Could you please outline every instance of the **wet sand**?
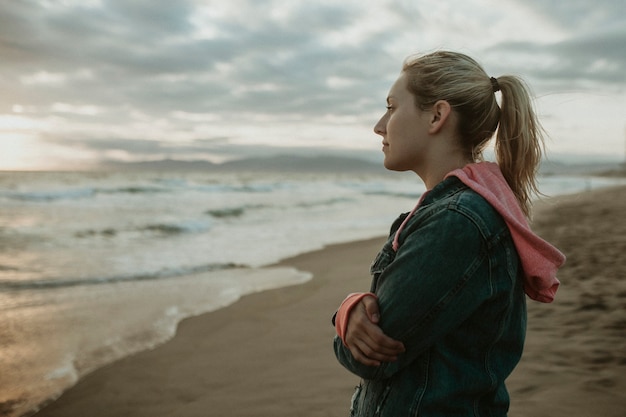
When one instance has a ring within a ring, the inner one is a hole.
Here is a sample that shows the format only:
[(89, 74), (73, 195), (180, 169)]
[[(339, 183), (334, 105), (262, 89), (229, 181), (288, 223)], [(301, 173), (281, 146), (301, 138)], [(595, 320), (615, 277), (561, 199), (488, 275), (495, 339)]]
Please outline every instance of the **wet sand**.
[[(366, 291), (369, 287), (369, 264), (385, 239), (377, 239), (332, 246), (287, 260), (281, 263), (314, 273), (314, 278), (305, 284), (253, 294), (226, 308), (181, 322), (175, 338), (158, 348), (128, 357), (92, 373), (36, 415), (40, 417), (129, 416), (135, 417), (278, 416), (347, 416), (350, 398), (358, 379), (337, 364), (332, 351), (333, 328), (330, 323), (331, 315), (346, 294), (353, 291)], [(524, 358), (508, 381), (512, 399), (510, 416), (588, 416), (623, 417), (626, 412), (626, 186), (563, 197), (538, 205), (533, 226), (538, 233), (561, 249), (569, 258), (559, 275), (562, 284), (554, 303), (548, 305), (529, 301), (529, 325)]]

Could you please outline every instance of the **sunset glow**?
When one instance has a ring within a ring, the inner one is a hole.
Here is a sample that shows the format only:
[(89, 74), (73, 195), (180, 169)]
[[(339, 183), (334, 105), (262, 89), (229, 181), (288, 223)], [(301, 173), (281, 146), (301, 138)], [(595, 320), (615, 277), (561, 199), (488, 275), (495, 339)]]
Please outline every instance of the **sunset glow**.
[(626, 50), (626, 18), (619, 2), (607, 0), (588, 3), (546, 2), (542, 0), (518, 0), (496, 3), (474, 0), (451, 4), (439, 2), (363, 1), (299, 3), (240, 1), (224, 3), (189, 2), (153, 4), (42, 0), (33, 2), (5, 2), (0, 8), (0, 57), (4, 67), (0, 82), (0, 170), (86, 166), (105, 160), (129, 161), (165, 158), (220, 160), (308, 148), (322, 154), (354, 148), (378, 156), (378, 139), (371, 129), (384, 109), (384, 98), (406, 55), (448, 48), (476, 57), (490, 75), (518, 74), (526, 78), (536, 95), (541, 118), (550, 135), (548, 150), (553, 155), (578, 155), (623, 161), (626, 97)]

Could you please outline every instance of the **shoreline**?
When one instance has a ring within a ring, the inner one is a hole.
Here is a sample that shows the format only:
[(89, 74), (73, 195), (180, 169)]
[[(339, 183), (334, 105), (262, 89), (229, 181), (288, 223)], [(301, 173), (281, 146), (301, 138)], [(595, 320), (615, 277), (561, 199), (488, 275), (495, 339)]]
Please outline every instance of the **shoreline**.
[[(254, 416), (276, 415), (346, 415), (353, 388), (359, 380), (338, 366), (332, 352), (333, 327), (329, 324), (332, 313), (347, 293), (369, 288), (369, 264), (386, 238), (380, 238), (337, 244), (284, 260), (272, 266), (286, 266), (313, 273), (313, 278), (303, 284), (249, 294), (227, 307), (181, 321), (175, 337), (157, 348), (130, 356), (88, 374), (59, 398), (42, 409), (36, 416), (122, 415), (145, 416), (205, 416), (207, 410), (215, 410), (215, 415)], [(604, 288), (599, 284), (606, 276), (581, 279), (597, 263), (586, 254), (592, 242), (572, 241), (571, 228), (582, 225), (587, 232), (593, 232), (596, 221), (624, 248), (618, 229), (626, 198), (626, 187), (620, 186), (553, 198), (537, 203), (533, 228), (564, 251), (569, 259), (560, 277), (562, 284), (554, 304), (546, 305), (529, 302), (529, 328), (524, 358), (508, 382), (512, 400), (511, 411), (521, 415), (587, 415), (602, 408), (605, 416), (619, 415), (626, 408), (625, 352), (614, 352), (602, 343), (614, 342), (624, 321), (626, 287)], [(590, 334), (597, 314), (602, 312), (601, 337)], [(611, 276), (625, 276), (617, 258)], [(574, 255), (558, 242), (573, 243)], [(589, 220), (598, 210), (603, 216)], [(570, 274), (580, 282), (572, 286)]]
[[(226, 366), (228, 371), (212, 376), (208, 372), (200, 377), (204, 385), (216, 390), (220, 395), (209, 394), (211, 400), (219, 400), (226, 411), (230, 404), (241, 404), (240, 393), (255, 394), (254, 399), (248, 398), (252, 412), (239, 414), (219, 413), (214, 415), (228, 415), (255, 416), (280, 415), (280, 411), (274, 408), (276, 399), (255, 391), (264, 384), (254, 381), (244, 381), (244, 376), (280, 373), (287, 377), (287, 369), (296, 368), (309, 375), (326, 375), (329, 385), (319, 388), (320, 396), (312, 395), (310, 399), (317, 401), (333, 392), (342, 392), (342, 403), (349, 399), (358, 379), (344, 371), (336, 364), (332, 350), (334, 328), (331, 324), (331, 316), (348, 291), (354, 291), (351, 280), (329, 283), (328, 272), (342, 270), (336, 265), (326, 264), (323, 271), (304, 283), (247, 294), (234, 303), (214, 311), (183, 319), (179, 324), (175, 337), (153, 349), (131, 355), (87, 374), (58, 398), (47, 402), (36, 414), (28, 413), (19, 417), (36, 416), (68, 416), (75, 412), (66, 410), (65, 402), (79, 406), (78, 416), (88, 411), (91, 416), (141, 415), (164, 416), (176, 415), (175, 411), (168, 411), (168, 400), (153, 409), (139, 412), (132, 407), (132, 411), (121, 404), (119, 411), (109, 406), (123, 391), (117, 387), (128, 384), (118, 378), (126, 374), (146, 382), (159, 380), (145, 361), (156, 361), (154, 365), (167, 368), (167, 373), (180, 372), (173, 369), (176, 363), (165, 363), (160, 359), (163, 352), (167, 358), (185, 358), (197, 354), (198, 344), (191, 348), (194, 340), (209, 351), (228, 352), (229, 357), (247, 357), (253, 349), (252, 341), (274, 347), (274, 339), (288, 339), (288, 345), (274, 353), (264, 350), (262, 356), (270, 365), (287, 357), (286, 363), (276, 371), (271, 371), (272, 366), (255, 363), (250, 373), (242, 371), (235, 361), (230, 365), (214, 363), (209, 357), (199, 366), (209, 371), (215, 367)], [(352, 242), (332, 244), (320, 249), (291, 257), (266, 267), (288, 267), (303, 272), (319, 269), (319, 257), (330, 251), (338, 250), (337, 257), (361, 258), (360, 266), (363, 272), (362, 290), (369, 288), (369, 264), (375, 255), (370, 250), (382, 246), (386, 236)], [(322, 316), (307, 316), (305, 325), (300, 326), (297, 333), (287, 326), (279, 326), (276, 322), (286, 322), (308, 305), (312, 311), (320, 308), (322, 301), (327, 313)], [(308, 383), (299, 374), (290, 372), (291, 377), (280, 385), (287, 390), (318, 383), (313, 381)], [(310, 350), (310, 345), (317, 345), (312, 356), (302, 357), (293, 354), (300, 350)], [(246, 387), (233, 393), (230, 389), (240, 383), (245, 383)], [(183, 415), (205, 416), (203, 409)], [(347, 264), (346, 273), (353, 273), (354, 264)], [(96, 400), (100, 406), (91, 408), (89, 400)], [(235, 346), (226, 346), (224, 340), (237, 342)], [(327, 335), (322, 339), (312, 338), (320, 333)], [(207, 409), (223, 409), (213, 403)], [(99, 389), (112, 389), (103, 396)], [(159, 390), (160, 394), (168, 398), (171, 394)], [(203, 340), (195, 340), (200, 333)], [(192, 389), (188, 397), (195, 397)], [(208, 395), (205, 391), (196, 395)], [(331, 407), (336, 401), (329, 401)]]

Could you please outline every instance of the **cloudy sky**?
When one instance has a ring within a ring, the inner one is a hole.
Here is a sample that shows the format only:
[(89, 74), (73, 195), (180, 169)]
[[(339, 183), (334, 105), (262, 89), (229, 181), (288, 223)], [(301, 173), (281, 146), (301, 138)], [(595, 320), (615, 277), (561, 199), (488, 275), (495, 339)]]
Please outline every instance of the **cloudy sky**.
[(520, 74), (530, 83), (537, 98), (537, 108), (549, 135), (549, 154), (624, 160), (626, 128), (626, 13), (623, 0), (449, 0), (279, 0), (0, 0), (0, 169), (69, 167), (101, 160), (207, 159), (218, 161), (240, 156), (329, 151), (380, 157), (380, 140), (371, 129), (384, 110), (386, 94), (407, 55), (445, 48), (465, 52), (480, 61), (490, 75)]

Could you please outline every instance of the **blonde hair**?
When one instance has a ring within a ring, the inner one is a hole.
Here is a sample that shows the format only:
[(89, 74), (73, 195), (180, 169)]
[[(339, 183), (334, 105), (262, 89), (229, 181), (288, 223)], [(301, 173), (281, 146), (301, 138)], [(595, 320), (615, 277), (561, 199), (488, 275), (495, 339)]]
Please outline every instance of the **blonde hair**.
[[(528, 87), (519, 77), (507, 75), (492, 80), (475, 60), (461, 53), (442, 51), (438, 51), (427, 55), (407, 58), (403, 66), (403, 72), (407, 75), (409, 91), (414, 95), (417, 106), (422, 110), (427, 110), (439, 100), (445, 100), (451, 105), (458, 117), (458, 133), (461, 140), (461, 145), (471, 160), (476, 161), (483, 160), (482, 153), (497, 129), (495, 148), (496, 158), (505, 179), (512, 190), (526, 216), (530, 217), (532, 196), (539, 193), (536, 181), (537, 172), (544, 148), (543, 130), (536, 116)], [(502, 108), (499, 107), (494, 92), (496, 86), (501, 90)]]

